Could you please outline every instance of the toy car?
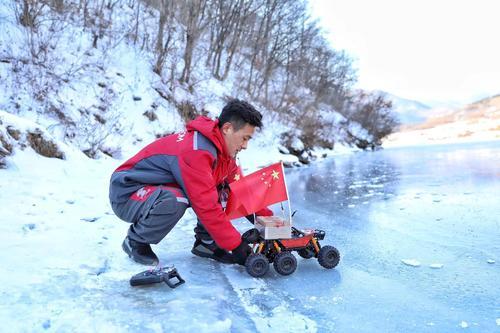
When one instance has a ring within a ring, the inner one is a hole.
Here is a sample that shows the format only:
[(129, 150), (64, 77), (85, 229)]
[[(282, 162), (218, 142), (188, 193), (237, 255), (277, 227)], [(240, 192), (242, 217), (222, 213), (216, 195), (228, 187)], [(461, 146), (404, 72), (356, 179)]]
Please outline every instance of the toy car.
[(269, 237), (264, 237), (263, 230), (251, 229), (244, 233), (242, 237), (247, 243), (252, 244), (254, 253), (250, 254), (247, 259), (245, 265), (247, 272), (254, 277), (263, 277), (269, 270), (269, 264), (273, 263), (274, 268), (280, 275), (290, 275), (296, 270), (297, 264), (297, 260), (291, 251), (296, 251), (302, 258), (309, 259), (313, 257), (317, 258), (320, 265), (328, 269), (334, 268), (339, 263), (340, 257), (339, 251), (335, 247), (327, 245), (322, 247), (318, 242), (324, 239), (326, 233), (322, 230), (299, 230), (291, 226), (291, 238), (283, 238), (269, 239)]

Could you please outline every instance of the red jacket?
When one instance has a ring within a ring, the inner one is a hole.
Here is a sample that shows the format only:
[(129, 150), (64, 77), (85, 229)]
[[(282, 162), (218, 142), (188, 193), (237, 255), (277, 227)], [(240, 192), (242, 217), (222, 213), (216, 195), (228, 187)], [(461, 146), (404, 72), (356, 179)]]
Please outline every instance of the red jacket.
[[(183, 190), (198, 218), (218, 245), (222, 248), (229, 251), (237, 247), (241, 242), (241, 236), (231, 223), (219, 202), (219, 195), (216, 186), (232, 182), (239, 169), (233, 158), (229, 156), (223, 136), (218, 127), (218, 122), (206, 117), (199, 117), (187, 124), (185, 132), (172, 134), (159, 139), (150, 144), (115, 170), (111, 178), (110, 193), (110, 201), (115, 202), (122, 202), (128, 200), (132, 194), (145, 185), (174, 185)], [(260, 210), (258, 215), (273, 215), (269, 209)]]

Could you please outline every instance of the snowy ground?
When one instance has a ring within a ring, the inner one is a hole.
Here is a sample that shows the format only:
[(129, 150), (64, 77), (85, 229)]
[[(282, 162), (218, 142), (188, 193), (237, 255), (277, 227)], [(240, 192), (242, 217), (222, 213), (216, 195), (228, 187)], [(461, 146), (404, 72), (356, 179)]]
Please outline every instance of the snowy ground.
[[(0, 199), (4, 207), (0, 229), (3, 236), (0, 249), (3, 253), (1, 261), (4, 272), (0, 278), (0, 320), (8, 325), (13, 332), (55, 331), (59, 332), (122, 331), (200, 331), (205, 332), (246, 331), (251, 327), (260, 331), (273, 327), (292, 314), (286, 307), (286, 302), (276, 299), (284, 305), (273, 310), (274, 315), (270, 316), (252, 303), (248, 291), (259, 290), (259, 295), (269, 294), (266, 283), (252, 278), (239, 266), (222, 266), (212, 261), (196, 258), (189, 253), (193, 242), (194, 215), (190, 210), (170, 235), (154, 249), (165, 265), (175, 265), (187, 283), (173, 292), (166, 285), (137, 289), (129, 286), (129, 277), (148, 268), (131, 261), (122, 251), (120, 246), (129, 225), (115, 217), (108, 203), (108, 183), (111, 172), (122, 162), (110, 159), (90, 160), (66, 146), (67, 161), (41, 157), (29, 148), (24, 151), (18, 150), (8, 161), (7, 170), (0, 170)], [(247, 172), (284, 157), (278, 153), (258, 154), (261, 140), (257, 139), (240, 160), (247, 161)], [(314, 329), (314, 321), (298, 314), (296, 332)], [(235, 222), (242, 231), (250, 227), (248, 223)]]
[(406, 130), (392, 134), (384, 139), (383, 147), (390, 147), (413, 146), (426, 145), (454, 144), (459, 143), (463, 144), (477, 142), (484, 142), (500, 140), (500, 119), (493, 120), (485, 119), (472, 125), (466, 121), (460, 121), (431, 128), (425, 129)]
[[(472, 332), (500, 332), (500, 293), (498, 288), (500, 255), (499, 240), (500, 145), (496, 144), (474, 146), (444, 146), (431, 149), (393, 149), (379, 152), (340, 155), (307, 168), (288, 170), (289, 192), (297, 212), (296, 226), (324, 228), (328, 234), (323, 244), (335, 245), (341, 251), (342, 261), (335, 270), (325, 270), (314, 260), (298, 259), (298, 270), (289, 277), (278, 276), (273, 270), (263, 279), (253, 279), (238, 265), (227, 266), (195, 257), (190, 252), (193, 241), (194, 217), (190, 211), (169, 236), (154, 249), (164, 264), (174, 264), (187, 283), (174, 290), (162, 285), (140, 288), (129, 287), (129, 278), (146, 268), (131, 261), (122, 251), (120, 246), (128, 226), (113, 215), (107, 200), (108, 177), (120, 161), (110, 159), (92, 160), (73, 158), (67, 161), (43, 158), (29, 150), (17, 152), (9, 161), (9, 169), (0, 171), (0, 200), (3, 206), (0, 226), (3, 273), (0, 277), (0, 320), (9, 332), (222, 332), (454, 332), (466, 329)], [(246, 156), (247, 160), (266, 162), (261, 157)], [(246, 222), (236, 224), (242, 231), (250, 226)]]
[(495, 96), (463, 107), (455, 110), (439, 109), (432, 110), (432, 117), (429, 117), (425, 122), (411, 126), (406, 126), (399, 131), (390, 135), (384, 139), (384, 147), (428, 145), (456, 143), (464, 143), (494, 141), (500, 139), (500, 96)]

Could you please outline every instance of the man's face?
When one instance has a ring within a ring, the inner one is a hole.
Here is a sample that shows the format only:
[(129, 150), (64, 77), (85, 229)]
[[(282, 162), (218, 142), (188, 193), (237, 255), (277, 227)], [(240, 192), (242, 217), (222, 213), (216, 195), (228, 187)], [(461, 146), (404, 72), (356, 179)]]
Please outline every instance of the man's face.
[(248, 142), (252, 137), (255, 131), (255, 127), (246, 123), (243, 127), (236, 131), (234, 127), (231, 123), (227, 122), (221, 127), (221, 131), (225, 141), (228, 152), (231, 157), (235, 158), (238, 153), (242, 150), (247, 148)]

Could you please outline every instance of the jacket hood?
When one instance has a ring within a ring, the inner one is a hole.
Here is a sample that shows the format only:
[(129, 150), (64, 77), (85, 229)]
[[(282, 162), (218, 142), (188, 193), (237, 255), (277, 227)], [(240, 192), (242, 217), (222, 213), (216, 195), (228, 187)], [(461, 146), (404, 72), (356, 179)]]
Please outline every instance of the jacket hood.
[(205, 116), (201, 116), (189, 122), (186, 126), (186, 130), (189, 132), (194, 131), (198, 131), (210, 140), (214, 144), (217, 149), (224, 157), (229, 158), (229, 153), (228, 155), (226, 144), (223, 137), (221, 132), (218, 126), (219, 120), (213, 120)]

